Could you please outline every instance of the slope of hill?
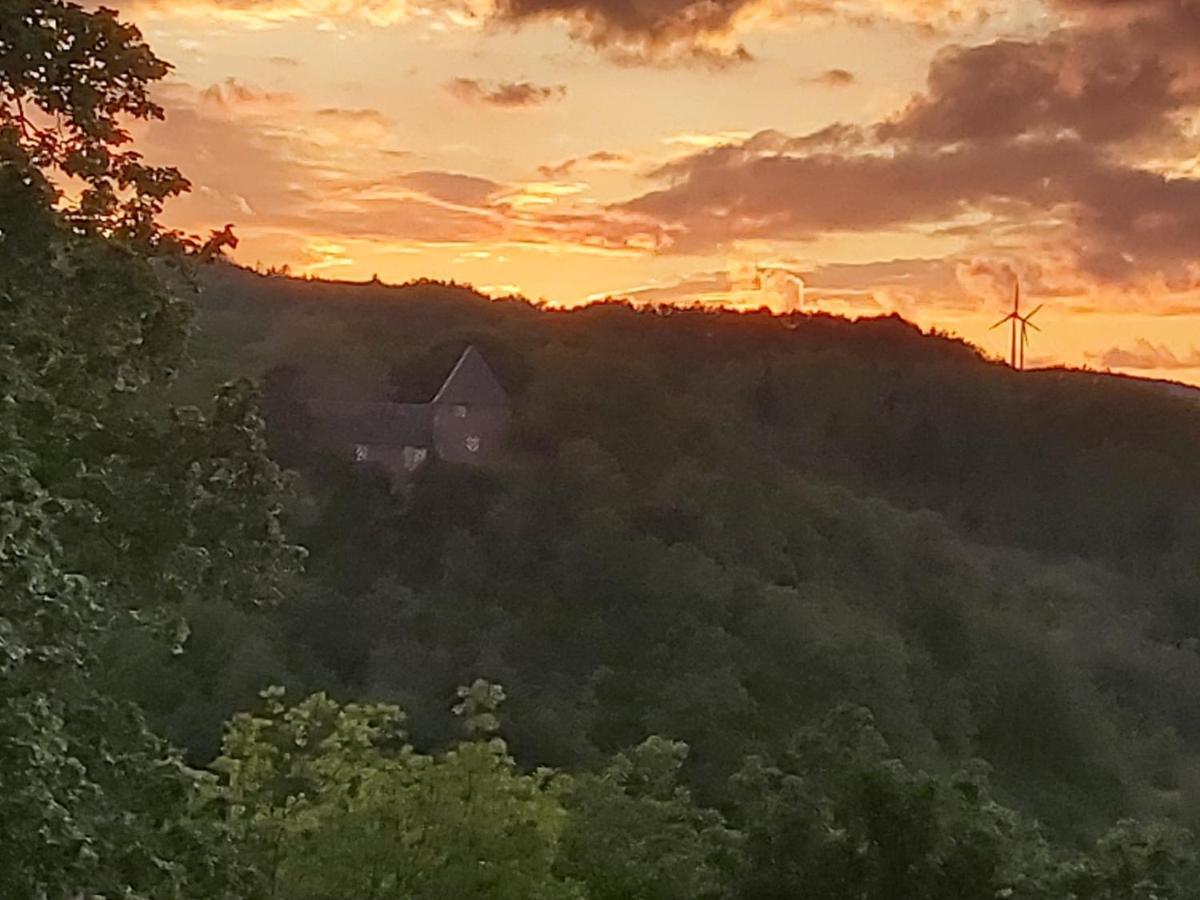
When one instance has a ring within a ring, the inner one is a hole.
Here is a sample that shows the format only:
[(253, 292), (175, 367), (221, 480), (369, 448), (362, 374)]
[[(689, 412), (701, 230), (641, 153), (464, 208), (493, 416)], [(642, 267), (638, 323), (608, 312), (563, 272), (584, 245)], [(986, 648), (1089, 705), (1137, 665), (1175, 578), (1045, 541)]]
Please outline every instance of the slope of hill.
[[(311, 552), (309, 570), (280, 609), (259, 614), (214, 607), (193, 613), (192, 654), (125, 666), (126, 688), (136, 693), (156, 665), (153, 694), (142, 698), (163, 727), (201, 756), (212, 747), (217, 722), (268, 680), (400, 699), (423, 740), (438, 741), (441, 704), (454, 686), (479, 675), (503, 682), (512, 696), (513, 745), (525, 762), (580, 762), (658, 731), (690, 742), (692, 783), (719, 803), (721, 782), (746, 751), (771, 746), (841, 701), (867, 705), (906, 756), (936, 768), (986, 758), (1006, 795), (1064, 830), (1084, 831), (1127, 811), (1197, 817), (1200, 799), (1200, 406), (1133, 380), (1056, 370), (1019, 374), (982, 359), (971, 347), (891, 318), (862, 321), (694, 310), (638, 310), (612, 303), (564, 313), (431, 283), (396, 288), (293, 281), (222, 267), (208, 273), (201, 302), (192, 386), (242, 373), (262, 378), (273, 451), (300, 474), (291, 528)], [(404, 493), (314, 444), (305, 407), (315, 398), (426, 400), (467, 341), (479, 346), (515, 398), (516, 416), (507, 460), (488, 472), (433, 464)]]
[[(716, 311), (640, 310), (609, 303), (569, 312), (539, 309), (520, 300), (489, 302), (468, 289), (429, 283), (396, 288), (270, 278), (223, 266), (213, 271), (204, 298), (197, 352), (201, 377), (259, 376), (291, 366), (305, 372), (299, 397), (427, 400), (466, 342), (478, 343), (513, 393), (526, 397), (518, 443), (525, 450), (585, 436), (618, 453), (623, 463), (649, 468), (687, 450), (678, 443), (686, 414), (733, 426), (748, 418), (763, 428), (739, 434), (755, 456), (819, 471), (853, 487), (882, 492), (905, 507), (937, 509), (982, 540), (1133, 562), (1157, 533), (1157, 549), (1176, 543), (1176, 528), (1185, 529), (1196, 502), (1189, 489), (1200, 469), (1194, 450), (1200, 427), (1192, 407), (1176, 402), (1194, 394), (1187, 386), (1056, 368), (1020, 374), (982, 360), (973, 348), (957, 340), (924, 334), (896, 317), (851, 322), (827, 316), (777, 316)], [(1080, 521), (1080, 513), (1101, 501), (1110, 504), (1099, 520)], [(1120, 485), (1138, 481), (1141, 489), (1123, 495)], [(1165, 388), (1151, 397), (1142, 388), (1156, 385)], [(570, 371), (547, 377), (561, 363)]]
[(1113, 376), (1128, 379), (1145, 384), (1146, 386), (1184, 400), (1200, 403), (1200, 387), (1175, 381), (1163, 379), (1141, 378), (1130, 376)]

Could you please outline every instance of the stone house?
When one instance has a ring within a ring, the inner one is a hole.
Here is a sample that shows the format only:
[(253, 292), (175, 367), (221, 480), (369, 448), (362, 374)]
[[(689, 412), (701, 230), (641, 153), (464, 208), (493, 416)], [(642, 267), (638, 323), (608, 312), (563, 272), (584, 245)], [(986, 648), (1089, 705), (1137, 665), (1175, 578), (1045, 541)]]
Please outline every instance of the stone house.
[(466, 348), (433, 398), (428, 403), (357, 402), (316, 404), (312, 410), (331, 444), (344, 450), (356, 464), (379, 464), (396, 476), (405, 477), (417, 470), (432, 456), (455, 463), (478, 464), (493, 460), (502, 448), (511, 416), (511, 400), (479, 350), (472, 345)]

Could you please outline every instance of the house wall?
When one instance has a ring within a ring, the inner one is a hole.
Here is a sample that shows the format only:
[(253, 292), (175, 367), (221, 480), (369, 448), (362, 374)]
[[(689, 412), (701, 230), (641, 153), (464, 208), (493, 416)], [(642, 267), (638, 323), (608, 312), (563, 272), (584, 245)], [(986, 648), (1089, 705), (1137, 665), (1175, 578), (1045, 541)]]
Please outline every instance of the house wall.
[(494, 459), (503, 448), (508, 425), (511, 418), (511, 409), (507, 406), (495, 406), (440, 404), (435, 407), (433, 423), (434, 446), (439, 457), (451, 462), (473, 464), (483, 463)]
[[(386, 469), (395, 477), (407, 477), (428, 460), (428, 448), (418, 448), (393, 445), (369, 444), (371, 445), (355, 445), (354, 456), (356, 463), (362, 465), (377, 465)], [(366, 449), (366, 459), (359, 458), (360, 449)], [(419, 454), (423, 449), (426, 455), (423, 460)]]

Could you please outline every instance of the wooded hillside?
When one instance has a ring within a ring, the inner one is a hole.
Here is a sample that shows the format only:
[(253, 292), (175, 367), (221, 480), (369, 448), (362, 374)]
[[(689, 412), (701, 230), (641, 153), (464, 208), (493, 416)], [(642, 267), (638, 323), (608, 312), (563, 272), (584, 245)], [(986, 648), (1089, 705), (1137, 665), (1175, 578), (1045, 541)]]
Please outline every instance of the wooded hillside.
[[(831, 317), (629, 307), (614, 303), (561, 312), (430, 282), (397, 288), (291, 280), (220, 266), (206, 273), (194, 346), (194, 390), (236, 374), (261, 377), (272, 453), (300, 473), (288, 528), (310, 550), (307, 571), (276, 610), (248, 617), (209, 604), (193, 612), (191, 648), (160, 681), (144, 656), (126, 672), (169, 733), (202, 758), (213, 751), (222, 720), (269, 680), (403, 702), (420, 741), (445, 738), (444, 702), (455, 686), (483, 676), (508, 687), (511, 743), (523, 763), (577, 764), (658, 733), (690, 743), (689, 779), (709, 800), (745, 752), (767, 748), (844, 701), (865, 705), (907, 760), (939, 769), (978, 756), (993, 765), (1004, 796), (1066, 831), (1080, 834), (1129, 812), (1193, 816), (1200, 794), (1200, 454), (1200, 406), (1144, 382), (1076, 371), (1013, 372), (951, 338), (925, 334), (895, 317), (853, 323)], [(479, 346), (514, 398), (516, 417), (508, 459), (487, 471), (432, 465), (404, 493), (314, 441), (306, 405), (315, 398), (427, 400), (467, 342)]]

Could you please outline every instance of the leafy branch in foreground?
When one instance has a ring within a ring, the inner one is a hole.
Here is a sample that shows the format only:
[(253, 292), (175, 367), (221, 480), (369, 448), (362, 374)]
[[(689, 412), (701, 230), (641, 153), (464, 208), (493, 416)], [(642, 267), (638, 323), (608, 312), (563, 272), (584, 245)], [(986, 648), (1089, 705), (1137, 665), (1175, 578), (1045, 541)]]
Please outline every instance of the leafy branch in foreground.
[[(217, 828), (183, 815), (195, 778), (168, 747), (147, 730), (137, 709), (95, 689), (95, 646), (118, 622), (161, 623), (176, 620), (179, 603), (222, 597), (246, 604), (272, 601), (296, 557), (278, 527), (281, 472), (266, 455), (252, 392), (244, 383), (223, 388), (209, 410), (169, 410), (161, 395), (182, 362), (190, 309), (175, 295), (145, 251), (164, 237), (154, 220), (163, 199), (187, 187), (174, 171), (146, 167), (127, 144), (123, 121), (160, 115), (146, 92), (168, 69), (112, 11), (89, 12), (72, 3), (5, 0), (0, 6), (0, 896), (38, 898), (215, 898), (243, 896), (241, 874)], [(68, 192), (82, 183), (77, 202), (63, 202), (53, 178)]]
[(131, 136), (126, 123), (131, 120), (162, 119), (164, 110), (150, 98), (150, 86), (167, 75), (171, 67), (153, 53), (136, 27), (120, 20), (112, 9), (89, 10), (64, 0), (5, 0), (0, 7), (0, 160), (29, 167), (77, 187), (67, 215), (73, 227), (116, 235), (151, 243), (161, 235), (157, 220), (164, 201), (187, 190), (189, 185), (176, 168), (148, 165), (137, 151), (130, 149)]

